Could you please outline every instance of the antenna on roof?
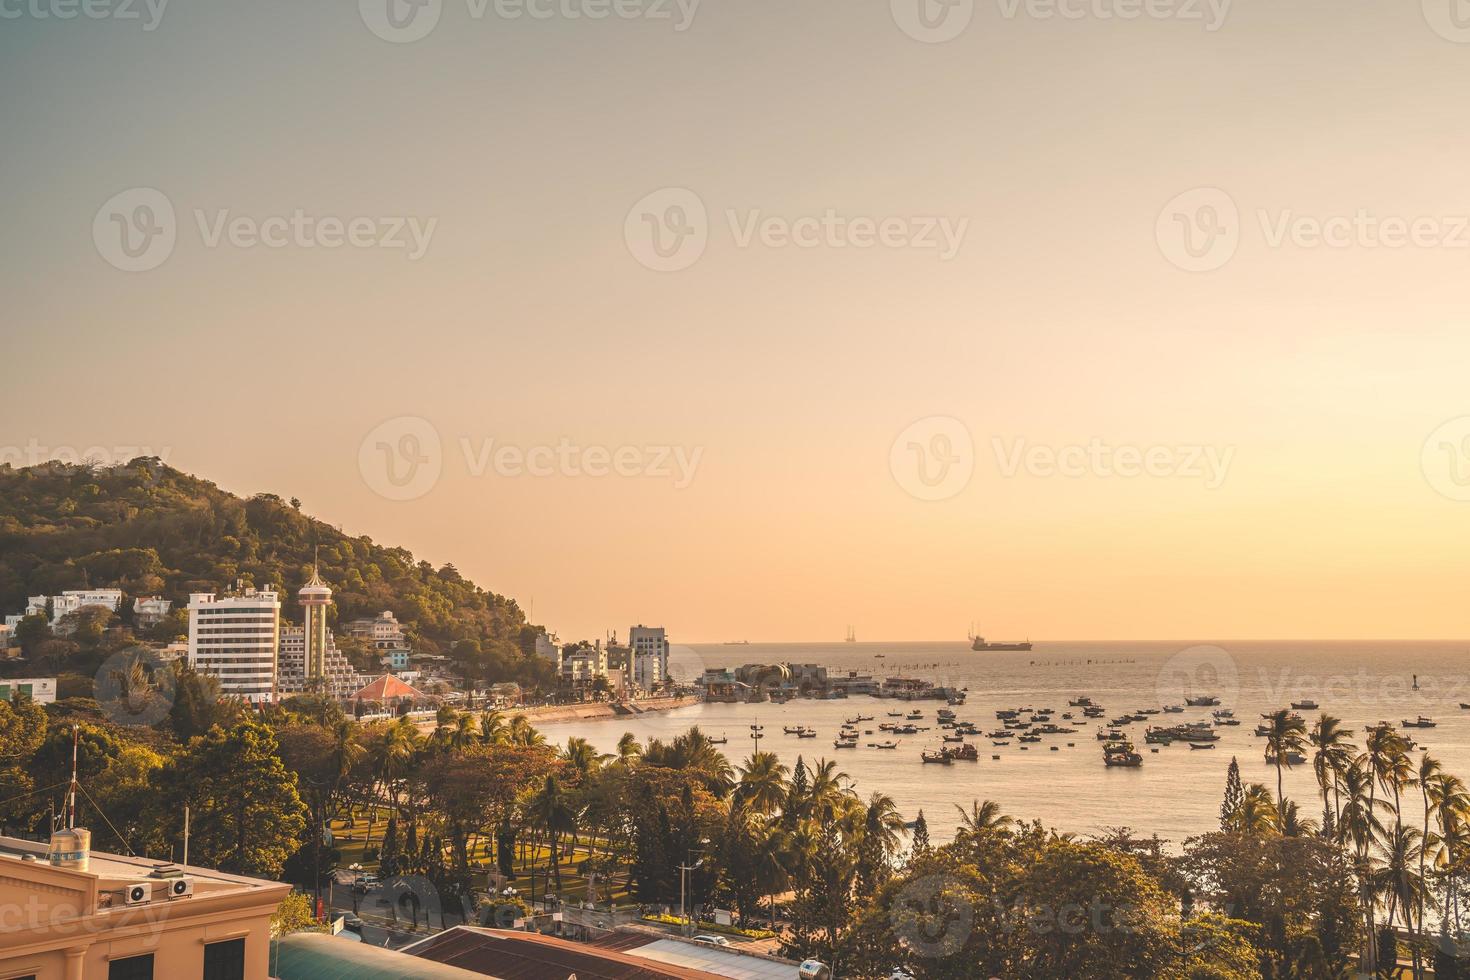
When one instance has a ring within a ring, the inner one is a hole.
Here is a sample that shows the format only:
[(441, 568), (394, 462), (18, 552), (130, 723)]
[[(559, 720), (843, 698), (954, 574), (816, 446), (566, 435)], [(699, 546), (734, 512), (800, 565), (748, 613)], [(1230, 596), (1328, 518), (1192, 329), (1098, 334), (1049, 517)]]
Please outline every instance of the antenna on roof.
[(78, 786), (78, 757), (79, 725), (73, 724), (73, 734), (72, 772), (68, 789), (66, 810), (67, 830), (75, 829), (76, 794)]

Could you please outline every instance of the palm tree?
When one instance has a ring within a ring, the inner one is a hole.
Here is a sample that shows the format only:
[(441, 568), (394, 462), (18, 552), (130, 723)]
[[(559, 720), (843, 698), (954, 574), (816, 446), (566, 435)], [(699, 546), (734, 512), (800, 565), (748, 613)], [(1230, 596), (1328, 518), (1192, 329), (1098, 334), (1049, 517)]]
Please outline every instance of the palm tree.
[(1283, 766), (1288, 768), (1292, 765), (1291, 753), (1303, 753), (1306, 743), (1306, 730), (1304, 720), (1289, 709), (1283, 708), (1267, 716), (1267, 742), (1266, 759), (1268, 763), (1274, 762), (1278, 779), (1277, 801), (1278, 805), (1278, 825), (1285, 824), (1285, 801), (1283, 785)]
[(789, 772), (788, 768), (780, 763), (775, 753), (758, 751), (753, 753), (739, 770), (740, 777), (736, 792), (738, 800), (755, 813), (767, 816), (779, 808), (786, 795), (786, 777)]
[(1251, 783), (1246, 787), (1236, 818), (1236, 825), (1233, 829), (1237, 832), (1252, 836), (1267, 836), (1277, 832), (1282, 823), (1283, 811), (1277, 807), (1268, 788), (1262, 783)]
[(584, 781), (611, 757), (598, 754), (593, 746), (583, 738), (574, 736), (568, 739), (567, 745), (561, 752), (561, 757), (572, 765)]
[(848, 807), (848, 802), (851, 798), (850, 793), (843, 785), (851, 779), (846, 772), (837, 769), (836, 761), (819, 758), (811, 771), (811, 783), (807, 796), (809, 817), (819, 825), (833, 823)]
[(396, 809), (398, 805), (397, 781), (410, 771), (421, 741), (418, 730), (407, 717), (401, 717), (394, 722), (383, 727), (369, 750), (377, 780), (370, 793), (369, 806), (369, 824), (366, 841), (370, 843), (377, 810), (384, 792), (388, 795), (390, 806)]
[(1415, 936), (1413, 910), (1423, 901), (1427, 888), (1422, 875), (1416, 870), (1415, 857), (1421, 845), (1421, 833), (1414, 828), (1397, 825), (1387, 834), (1382, 844), (1386, 860), (1375, 875), (1375, 885), (1390, 898), (1386, 922), (1391, 928), (1397, 908), (1402, 910), (1406, 928), (1411, 937)]
[(998, 803), (991, 800), (982, 801), (974, 799), (968, 811), (958, 804), (953, 804), (961, 817), (960, 834), (977, 835), (990, 832), (1006, 832), (1014, 823), (1014, 819), (1003, 813)]
[(561, 890), (559, 843), (562, 837), (575, 834), (581, 814), (574, 806), (554, 775), (548, 775), (542, 788), (529, 802), (527, 814), (532, 824), (545, 834), (549, 847), (549, 859), (557, 890)]
[(1374, 899), (1369, 852), (1374, 840), (1384, 832), (1376, 811), (1384, 805), (1374, 796), (1375, 784), (1369, 755), (1365, 753), (1352, 759), (1342, 773), (1343, 803), (1337, 833), (1339, 841), (1353, 844), (1355, 872), (1359, 884), (1360, 898), (1366, 927), (1368, 960), (1367, 968), (1371, 972), (1376, 955)]
[(508, 739), (508, 731), (506, 722), (502, 712), (490, 708), (482, 713), (479, 727), (481, 740), (487, 744), (505, 744)]
[(1301, 817), (1298, 804), (1294, 801), (1288, 800), (1284, 809), (1284, 818), (1279, 829), (1284, 837), (1296, 837), (1315, 836), (1319, 831), (1320, 827), (1316, 820)]
[[(1470, 794), (1461, 778), (1445, 773), (1438, 773), (1431, 781), (1429, 793), (1439, 826), (1438, 836), (1441, 844), (1440, 861), (1453, 868), (1470, 847)], [(1446, 890), (1443, 917), (1448, 921), (1453, 906), (1458, 914), (1457, 878), (1451, 875)]]
[(1334, 826), (1338, 818), (1340, 799), (1337, 795), (1341, 772), (1351, 758), (1352, 752), (1351, 741), (1352, 731), (1343, 727), (1341, 720), (1323, 712), (1314, 725), (1309, 740), (1314, 749), (1312, 764), (1320, 790), (1323, 804), (1324, 831), (1328, 829), (1326, 824), (1329, 811), (1328, 793), (1330, 785), (1334, 798), (1331, 808), (1332, 822)]
[(617, 761), (624, 766), (631, 766), (641, 759), (643, 750), (636, 737), (630, 732), (625, 732), (619, 739), (617, 746)]
[(531, 724), (525, 715), (518, 714), (511, 719), (507, 727), (506, 739), (508, 744), (519, 746), (528, 747), (544, 744), (544, 737)]

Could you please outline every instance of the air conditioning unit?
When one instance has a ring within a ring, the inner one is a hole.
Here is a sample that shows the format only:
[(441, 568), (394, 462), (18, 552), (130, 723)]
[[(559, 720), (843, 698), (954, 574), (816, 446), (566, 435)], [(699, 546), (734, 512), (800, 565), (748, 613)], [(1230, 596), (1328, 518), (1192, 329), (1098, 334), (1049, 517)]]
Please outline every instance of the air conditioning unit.
[(193, 885), (191, 880), (180, 878), (171, 880), (168, 884), (168, 896), (171, 900), (186, 897), (191, 897), (193, 893)]
[(125, 886), (122, 892), (124, 904), (128, 906), (134, 906), (148, 904), (152, 898), (152, 885), (147, 882), (140, 882)]

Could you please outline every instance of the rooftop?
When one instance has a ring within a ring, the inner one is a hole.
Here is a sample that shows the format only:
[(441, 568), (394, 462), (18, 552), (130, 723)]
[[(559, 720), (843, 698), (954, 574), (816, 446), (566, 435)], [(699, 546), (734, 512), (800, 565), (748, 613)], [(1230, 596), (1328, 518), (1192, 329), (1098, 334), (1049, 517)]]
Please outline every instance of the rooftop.
[[(565, 980), (573, 974), (580, 980), (719, 980), (732, 974), (711, 973), (691, 966), (657, 960), (633, 952), (573, 942), (540, 934), (460, 926), (408, 947), (413, 956), (462, 967), (480, 975), (506, 980)], [(725, 954), (752, 963), (766, 963), (757, 959)], [(789, 964), (780, 975), (788, 979), (792, 972)], [(762, 974), (742, 974), (756, 979)]]

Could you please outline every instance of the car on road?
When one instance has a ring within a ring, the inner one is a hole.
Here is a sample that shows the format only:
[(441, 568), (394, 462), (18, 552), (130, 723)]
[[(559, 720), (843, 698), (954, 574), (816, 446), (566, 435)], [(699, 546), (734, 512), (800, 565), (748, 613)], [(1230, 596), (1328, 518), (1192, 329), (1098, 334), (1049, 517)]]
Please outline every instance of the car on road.
[(352, 887), (354, 891), (360, 894), (366, 894), (373, 889), (381, 886), (381, 878), (375, 874), (364, 874), (357, 877), (353, 883)]
[(702, 934), (692, 937), (692, 942), (710, 946), (725, 947), (731, 946), (729, 940), (721, 936), (706, 934)]

